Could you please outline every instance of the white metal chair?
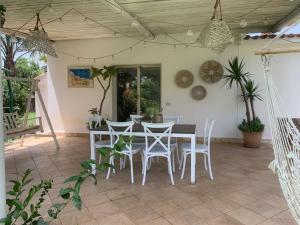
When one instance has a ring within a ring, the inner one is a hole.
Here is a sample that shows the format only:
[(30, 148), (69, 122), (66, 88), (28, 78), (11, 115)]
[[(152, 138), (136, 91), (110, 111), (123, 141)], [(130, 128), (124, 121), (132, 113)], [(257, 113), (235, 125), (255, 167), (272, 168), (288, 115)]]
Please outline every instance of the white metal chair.
[[(204, 133), (203, 144), (196, 144), (195, 149), (196, 153), (200, 153), (204, 154), (204, 162), (205, 170), (209, 169), (209, 174), (212, 181), (213, 177), (211, 165), (211, 156), (210, 152), (211, 144), (211, 135), (215, 120), (212, 120), (206, 119), (205, 124)], [(182, 143), (181, 147), (182, 151), (182, 156), (181, 160), (180, 167), (182, 166), (182, 170), (181, 179), (183, 179), (185, 171), (186, 161), (187, 156), (191, 154), (191, 144), (189, 143)], [(207, 165), (208, 163), (208, 167), (207, 169)]]
[[(171, 138), (171, 149), (173, 153), (172, 157), (173, 165), (173, 172), (175, 172), (175, 162), (174, 157), (175, 153), (174, 152), (176, 148), (177, 158), (178, 163), (180, 163), (180, 156), (179, 151), (178, 142), (177, 138)], [(163, 115), (163, 122), (170, 122), (174, 121), (175, 124), (180, 124), (182, 117), (181, 116), (173, 115)]]
[(144, 116), (136, 114), (131, 114), (130, 116), (131, 120), (135, 122), (136, 123), (140, 123), (141, 121), (144, 117)]
[[(109, 127), (111, 146), (112, 146), (118, 142), (121, 136), (132, 138), (132, 128), (134, 124), (134, 122), (133, 121), (125, 122), (115, 122), (107, 121), (108, 129)], [(133, 155), (139, 152), (140, 152), (141, 148), (140, 146), (137, 146), (131, 143), (131, 140), (128, 144), (127, 142), (125, 147), (124, 147), (123, 151), (120, 152), (120, 154), (124, 155), (124, 159), (120, 158), (120, 169), (125, 168), (125, 159), (128, 155), (130, 162), (131, 178), (131, 182), (134, 183), (133, 164)], [(109, 161), (111, 165), (114, 165), (114, 156), (111, 156)], [(109, 167), (106, 179), (109, 179), (111, 168)]]
[[(164, 123), (150, 123), (142, 122), (142, 126), (144, 127), (145, 137), (145, 149), (144, 153), (143, 174), (143, 178), (142, 185), (144, 185), (145, 184), (146, 176), (149, 160), (153, 157), (163, 157), (167, 158), (168, 164), (168, 171), (170, 175), (172, 185), (174, 185), (173, 175), (172, 171), (171, 154), (171, 136), (172, 128), (174, 124), (174, 122)], [(167, 141), (166, 143), (162, 140), (167, 137)]]
[[(89, 128), (92, 129), (96, 127), (102, 126), (101, 125), (101, 116), (99, 115), (95, 115), (89, 118), (89, 120), (88, 125), (89, 123)], [(96, 150), (98, 148), (107, 147), (111, 147), (111, 141), (109, 140), (102, 140), (102, 136), (100, 135), (98, 135), (98, 139), (95, 143), (95, 146)], [(101, 162), (101, 155), (99, 155), (99, 165)]]

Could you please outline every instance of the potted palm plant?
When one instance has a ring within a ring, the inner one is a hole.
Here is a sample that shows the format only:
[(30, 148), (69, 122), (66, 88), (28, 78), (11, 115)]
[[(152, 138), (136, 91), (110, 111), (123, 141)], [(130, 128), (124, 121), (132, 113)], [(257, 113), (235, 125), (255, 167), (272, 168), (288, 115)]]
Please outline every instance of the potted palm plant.
[(228, 88), (232, 88), (233, 85), (236, 84), (236, 86), (240, 88), (242, 94), (242, 98), (245, 105), (246, 113), (246, 117), (238, 127), (241, 132), (242, 132), (244, 141), (244, 147), (256, 148), (260, 146), (264, 129), (264, 124), (262, 124), (260, 119), (256, 115), (254, 104), (254, 100), (263, 100), (259, 94), (258, 87), (253, 81), (249, 79), (251, 73), (244, 72), (244, 68), (245, 64), (243, 60), (239, 60), (238, 56), (233, 58), (233, 59), (229, 60), (229, 68), (225, 67), (229, 74), (224, 76), (225, 82), (228, 86)]

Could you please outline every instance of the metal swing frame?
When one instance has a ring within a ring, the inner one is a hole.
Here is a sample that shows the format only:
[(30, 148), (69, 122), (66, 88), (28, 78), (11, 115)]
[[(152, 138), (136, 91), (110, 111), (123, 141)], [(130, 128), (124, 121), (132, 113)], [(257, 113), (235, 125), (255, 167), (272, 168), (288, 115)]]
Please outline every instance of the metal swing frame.
[(28, 126), (28, 122), (29, 118), (28, 117), (32, 96), (34, 94), (36, 94), (38, 98), (42, 108), (44, 114), (46, 118), (46, 120), (51, 132), (51, 136), (52, 136), (57, 149), (59, 149), (59, 144), (55, 133), (48, 113), (41, 94), (39, 87), (38, 88), (39, 79), (33, 79), (13, 77), (9, 77), (3, 76), (3, 79), (14, 81), (25, 82), (31, 82), (31, 89), (27, 100), (26, 111), (24, 117), (24, 121), (21, 121), (17, 113), (4, 113), (4, 114), (5, 134), (6, 137), (12, 137), (21, 136), (21, 146), (23, 146), (24, 140), (25, 135), (34, 133), (38, 131), (44, 132), (40, 116), (34, 119), (39, 119), (39, 125), (31, 127)]

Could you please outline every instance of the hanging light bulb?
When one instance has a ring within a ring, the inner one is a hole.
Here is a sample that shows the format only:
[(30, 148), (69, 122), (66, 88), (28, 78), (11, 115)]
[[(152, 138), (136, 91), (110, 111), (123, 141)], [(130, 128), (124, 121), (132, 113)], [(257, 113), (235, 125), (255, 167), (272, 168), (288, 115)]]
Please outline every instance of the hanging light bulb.
[(134, 19), (131, 24), (131, 26), (133, 26), (134, 27), (139, 25), (136, 17), (134, 17)]
[(144, 42), (144, 48), (148, 47), (147, 46), (147, 42), (145, 40)]
[(174, 43), (173, 48), (176, 49), (176, 44), (175, 45)]
[(186, 35), (190, 37), (194, 36), (194, 33), (192, 29), (190, 28), (188, 28)]
[(84, 22), (87, 22), (88, 21), (88, 17), (85, 17), (84, 20)]
[(263, 24), (267, 26), (269, 23), (268, 18), (265, 18), (264, 22), (263, 20)]
[(18, 40), (17, 39), (14, 34), (13, 34), (10, 39), (10, 42), (13, 43), (17, 43)]
[(61, 16), (59, 19), (60, 24), (61, 23), (63, 23), (63, 18)]
[(54, 11), (51, 4), (49, 4), (48, 7), (48, 11), (51, 13), (55, 12)]
[(240, 27), (243, 28), (247, 27), (248, 23), (247, 23), (246, 19), (242, 19), (240, 22)]

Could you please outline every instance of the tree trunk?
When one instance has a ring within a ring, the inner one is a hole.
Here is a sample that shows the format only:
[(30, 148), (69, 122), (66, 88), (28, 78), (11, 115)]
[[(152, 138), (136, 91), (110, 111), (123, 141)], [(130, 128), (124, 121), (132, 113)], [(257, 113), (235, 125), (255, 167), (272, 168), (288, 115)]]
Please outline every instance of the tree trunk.
[(254, 106), (254, 102), (253, 99), (251, 100), (250, 98), (250, 102), (252, 113), (252, 117), (254, 121), (256, 117)]
[(250, 115), (250, 111), (248, 102), (247, 98), (245, 94), (246, 94), (245, 89), (242, 83), (243, 82), (239, 82), (240, 88), (241, 86), (242, 95), (244, 99), (246, 111), (246, 116), (248, 124), (251, 120)]
[(100, 105), (99, 110), (99, 115), (103, 114), (102, 113), (102, 110), (105, 98), (106, 98), (107, 91), (108, 91), (111, 85), (111, 81), (112, 77), (111, 75), (109, 78), (108, 84), (106, 88), (103, 87), (105, 86), (101, 84), (100, 80), (97, 81), (100, 82), (101, 86), (102, 87), (104, 92), (103, 95)]

